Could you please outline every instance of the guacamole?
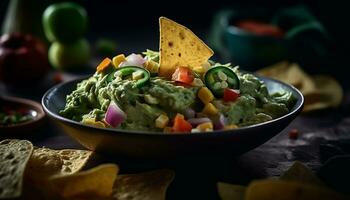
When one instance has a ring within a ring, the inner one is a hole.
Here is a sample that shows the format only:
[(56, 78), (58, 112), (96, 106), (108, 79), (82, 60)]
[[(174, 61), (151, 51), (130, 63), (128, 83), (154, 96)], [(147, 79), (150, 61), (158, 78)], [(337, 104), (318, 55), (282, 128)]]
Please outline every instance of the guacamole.
[(158, 76), (157, 72), (159, 65), (158, 53), (148, 50), (143, 56), (139, 54), (132, 54), (127, 57), (121, 54), (110, 60), (105, 60), (99, 65), (96, 73), (89, 78), (78, 83), (76, 89), (66, 97), (66, 107), (59, 113), (64, 117), (90, 125), (128, 130), (167, 132), (200, 132), (229, 129), (256, 124), (277, 118), (289, 112), (296, 101), (291, 92), (284, 91), (270, 95), (267, 88), (263, 82), (253, 75), (239, 72), (238, 67), (233, 67), (229, 64), (223, 65), (211, 61), (207, 63), (205, 72), (197, 72), (186, 67), (178, 67), (171, 78)]

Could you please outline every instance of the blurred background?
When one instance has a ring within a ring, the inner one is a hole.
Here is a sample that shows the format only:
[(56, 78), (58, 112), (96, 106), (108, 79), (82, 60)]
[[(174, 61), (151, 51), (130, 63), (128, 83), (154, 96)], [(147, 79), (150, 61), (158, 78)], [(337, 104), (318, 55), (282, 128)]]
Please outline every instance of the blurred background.
[[(345, 1), (305, 0), (235, 0), (193, 1), (187, 0), (165, 1), (130, 1), (70, 0), (78, 5), (58, 8), (57, 3), (68, 1), (48, 0), (0, 0), (0, 100), (3, 95), (17, 96), (40, 101), (42, 96), (49, 88), (58, 83), (94, 73), (97, 64), (106, 56), (111, 58), (118, 54), (141, 53), (147, 49), (158, 50), (159, 36), (158, 17), (165, 16), (189, 28), (216, 52), (213, 59), (221, 63), (230, 62), (244, 70), (278, 79), (291, 84), (300, 89), (305, 98), (304, 112), (325, 111), (315, 115), (299, 117), (290, 127), (299, 128), (303, 140), (312, 141), (301, 148), (291, 145), (289, 151), (281, 150), (285, 143), (271, 143), (264, 147), (239, 160), (239, 167), (231, 169), (231, 165), (225, 163), (226, 169), (219, 173), (226, 179), (228, 174), (235, 178), (237, 172), (238, 179), (248, 180), (256, 174), (265, 173), (263, 166), (275, 174), (275, 169), (286, 169), (286, 159), (300, 158), (315, 166), (314, 160), (318, 160), (318, 143), (321, 137), (335, 139), (345, 137), (349, 131), (350, 96), (349, 89), (349, 71), (350, 33), (348, 26), (350, 17), (349, 7)], [(52, 140), (43, 139), (44, 145), (59, 147), (63, 144), (73, 144), (49, 123), (41, 129), (42, 135), (58, 136)], [(324, 146), (327, 158), (338, 154), (342, 155), (349, 152), (349, 141), (339, 143), (340, 149), (334, 141), (333, 147)], [(201, 180), (214, 163), (200, 170), (193, 168), (189, 170), (199, 172), (190, 175)], [(341, 177), (349, 170), (339, 161), (342, 170), (329, 169), (333, 181), (333, 172), (339, 172), (335, 179)], [(50, 21), (43, 14), (44, 10), (54, 4), (52, 9), (46, 11), (57, 20)], [(289, 128), (274, 142), (286, 141)], [(44, 27), (55, 32), (57, 37), (44, 33)], [(186, 172), (183, 177), (184, 183), (190, 184)], [(76, 11), (82, 16), (72, 15), (70, 8)], [(342, 188), (349, 185), (345, 175), (346, 184), (339, 182)], [(207, 189), (199, 187), (200, 193)], [(210, 170), (212, 174), (219, 170)], [(261, 157), (262, 152), (268, 156)], [(184, 169), (188, 170), (187, 162)], [(251, 166), (244, 170), (245, 165)], [(208, 184), (206, 179), (202, 184)], [(11, 32), (18, 32), (9, 36)], [(70, 28), (69, 24), (76, 25)]]
[[(160, 4), (152, 1), (110, 1), (106, 2), (91, 0), (74, 1), (86, 9), (88, 20), (88, 28), (83, 36), (89, 44), (92, 55), (89, 59), (89, 65), (94, 66), (100, 58), (110, 54), (141, 52), (147, 49), (157, 50), (159, 38), (158, 20), (159, 16), (165, 16), (178, 22), (188, 27), (205, 41), (215, 52), (215, 58), (223, 62), (231, 62), (248, 71), (255, 71), (281, 61), (296, 62), (302, 69), (311, 74), (327, 74), (337, 79), (344, 87), (348, 87), (347, 76), (344, 72), (348, 66), (347, 57), (349, 50), (349, 32), (347, 26), (347, 19), (349, 15), (348, 8), (342, 4), (326, 1), (309, 1), (293, 0), (271, 1), (240, 1), (236, 0), (226, 1), (222, 0), (210, 1), (204, 1), (197, 3), (182, 0)], [(36, 0), (1, 0), (0, 5), (0, 22), (2, 22), (2, 33), (4, 33), (4, 21), (12, 18), (11, 23), (17, 23), (19, 16), (8, 14), (10, 3), (20, 3), (28, 5), (21, 12), (26, 12), (24, 21), (28, 21), (26, 29), (35, 29), (35, 23), (41, 24), (41, 17), (45, 8), (53, 3), (57, 3), (62, 1)], [(44, 40), (48, 49), (52, 43), (38, 30), (29, 30), (33, 34)], [(279, 28), (280, 34), (274, 35), (276, 30), (270, 28), (263, 25), (271, 25)], [(242, 32), (231, 27), (239, 27), (239, 22), (242, 27), (249, 28)], [(259, 32), (264, 38), (255, 39)], [(50, 70), (57, 68), (51, 66)]]

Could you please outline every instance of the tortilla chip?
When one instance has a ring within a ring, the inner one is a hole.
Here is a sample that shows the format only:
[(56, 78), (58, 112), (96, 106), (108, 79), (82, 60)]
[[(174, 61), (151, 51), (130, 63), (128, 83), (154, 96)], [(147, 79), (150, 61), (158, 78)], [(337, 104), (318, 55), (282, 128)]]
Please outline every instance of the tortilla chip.
[(165, 200), (166, 195), (166, 191), (168, 187), (174, 178), (174, 172), (170, 170), (155, 170), (157, 171), (152, 171), (144, 173), (134, 174), (119, 175), (114, 185), (114, 192), (113, 196), (115, 199), (122, 200)]
[(247, 187), (246, 194), (246, 200), (271, 200), (275, 199), (282, 200), (309, 200), (313, 199), (322, 200), (344, 200), (349, 198), (335, 191), (322, 187), (315, 186), (308, 184), (303, 184), (299, 182), (290, 181), (274, 180), (260, 180), (258, 181), (254, 181)]
[(221, 199), (222, 200), (244, 200), (245, 196), (246, 187), (245, 186), (229, 184), (228, 183), (218, 182), (217, 186), (219, 195)]
[(282, 180), (291, 181), (295, 181), (303, 183), (307, 183), (309, 184), (323, 186), (324, 184), (311, 170), (302, 163), (298, 161), (295, 161), (291, 167), (285, 172), (280, 176), (281, 181)]
[(103, 164), (94, 168), (74, 174), (66, 175), (57, 175), (50, 178), (49, 181), (52, 193), (51, 195), (55, 196), (57, 195), (63, 198), (86, 199), (106, 198), (111, 196), (113, 191), (113, 185), (116, 179), (119, 168), (116, 164)]
[(299, 89), (303, 94), (310, 93), (308, 92), (313, 92), (316, 88), (316, 86), (311, 77), (301, 69), (298, 65), (294, 63), (290, 63), (286, 61), (281, 62), (262, 69), (257, 71), (257, 75), (265, 76), (279, 80), (292, 85)]
[(339, 106), (342, 101), (343, 97), (343, 92), (342, 88), (338, 82), (333, 78), (329, 76), (319, 75), (315, 76), (311, 76), (304, 72), (297, 64), (284, 61), (257, 71), (257, 74), (265, 76), (279, 80), (292, 85), (299, 89), (305, 97), (305, 102), (303, 112), (313, 111), (333, 107)]
[(70, 149), (56, 150), (45, 148), (35, 148), (31, 157), (28, 163), (26, 174), (26, 178), (27, 178), (34, 182), (41, 182), (48, 179), (49, 177), (57, 175), (64, 175), (73, 174), (81, 170), (85, 165), (91, 156), (93, 151)]
[(22, 185), (25, 168), (28, 161), (33, 151), (33, 147), (32, 143), (26, 140), (14, 140), (16, 139), (11, 140), (7, 139), (0, 142), (0, 199), (9, 198), (15, 198), (20, 196), (22, 192)]
[(159, 75), (166, 77), (171, 77), (177, 67), (181, 66), (188, 67), (195, 70), (195, 69), (202, 68), (202, 64), (208, 61), (209, 58), (214, 54), (212, 50), (200, 39), (190, 30), (187, 28), (165, 17), (159, 17), (160, 31), (160, 43), (159, 47), (160, 57), (160, 62)]
[(340, 105), (343, 99), (343, 90), (340, 84), (333, 78), (329, 76), (323, 75), (318, 75), (312, 77), (314, 81), (317, 86), (317, 90), (311, 93), (306, 94), (304, 95), (305, 99), (304, 111), (306, 112), (311, 111), (323, 109), (331, 107), (336, 107)]

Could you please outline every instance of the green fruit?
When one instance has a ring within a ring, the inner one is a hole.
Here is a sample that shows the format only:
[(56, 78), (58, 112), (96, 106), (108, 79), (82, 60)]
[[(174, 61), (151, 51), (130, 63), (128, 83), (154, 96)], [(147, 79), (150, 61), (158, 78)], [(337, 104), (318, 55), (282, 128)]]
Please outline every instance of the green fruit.
[(107, 57), (113, 57), (115, 55), (117, 48), (117, 43), (112, 39), (105, 38), (101, 38), (96, 41), (95, 46), (97, 52), (100, 56)]
[(85, 9), (76, 3), (68, 2), (61, 3), (53, 4), (46, 9), (43, 14), (42, 18), (44, 31), (49, 41), (53, 42), (58, 41), (62, 43), (68, 43), (74, 41), (83, 36), (87, 29), (87, 14)]
[(52, 44), (49, 50), (49, 60), (52, 66), (58, 69), (63, 70), (73, 70), (80, 69), (86, 67), (90, 57), (90, 46), (87, 40), (85, 39), (81, 39), (69, 44), (64, 44), (57, 42), (52, 43)]

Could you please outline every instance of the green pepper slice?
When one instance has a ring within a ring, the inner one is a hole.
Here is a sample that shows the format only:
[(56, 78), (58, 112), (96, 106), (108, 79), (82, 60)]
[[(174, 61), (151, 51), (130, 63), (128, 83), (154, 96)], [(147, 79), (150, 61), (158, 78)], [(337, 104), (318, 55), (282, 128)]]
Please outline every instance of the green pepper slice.
[(209, 69), (205, 74), (204, 78), (205, 84), (212, 92), (216, 97), (222, 97), (224, 93), (224, 89), (227, 88), (234, 89), (238, 90), (240, 87), (240, 82), (238, 77), (234, 71), (231, 68), (223, 66), (217, 66)]
[(136, 79), (135, 87), (140, 88), (147, 84), (149, 82), (150, 78), (150, 72), (147, 70), (141, 67), (135, 66), (123, 66), (125, 67), (120, 67), (115, 71), (114, 76), (119, 77), (124, 80), (130, 78), (132, 79), (133, 73), (136, 73), (136, 76), (138, 76), (137, 81)]

